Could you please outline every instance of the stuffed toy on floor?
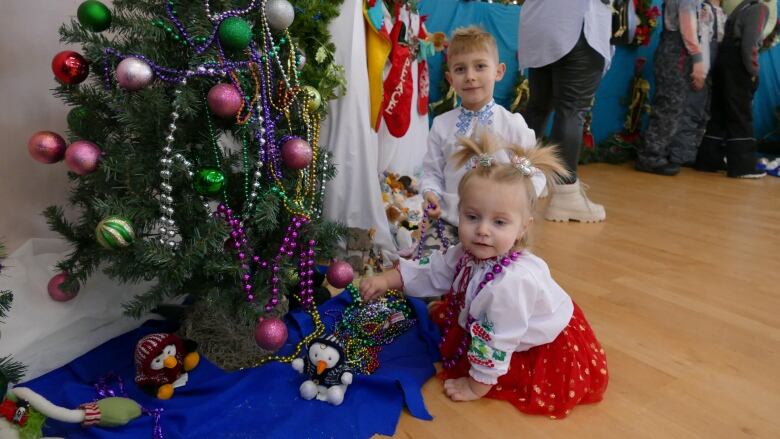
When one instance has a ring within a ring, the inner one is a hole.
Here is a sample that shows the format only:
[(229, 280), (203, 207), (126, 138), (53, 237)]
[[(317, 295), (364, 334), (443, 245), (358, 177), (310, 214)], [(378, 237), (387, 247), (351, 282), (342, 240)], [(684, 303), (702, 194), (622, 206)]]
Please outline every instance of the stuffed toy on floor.
[(339, 405), (343, 402), (347, 386), (352, 383), (352, 374), (347, 363), (344, 349), (334, 335), (315, 338), (310, 345), (303, 359), (297, 358), (292, 363), (292, 367), (300, 373), (306, 374), (308, 378), (299, 388), (301, 397), (307, 400), (316, 399), (335, 405)]
[(80, 405), (77, 409), (69, 409), (55, 405), (29, 388), (18, 387), (8, 390), (0, 406), (0, 439), (37, 439), (42, 438), (42, 430), (46, 417), (68, 423), (79, 423), (85, 427), (90, 426), (111, 427), (122, 426), (139, 417), (142, 413), (140, 405), (131, 399), (120, 397), (111, 397)]
[(162, 400), (170, 399), (173, 395), (175, 388), (184, 386), (188, 379), (188, 372), (196, 367), (200, 359), (199, 355), (196, 351), (198, 345), (194, 341), (181, 338), (177, 335), (172, 333), (154, 333), (144, 337), (137, 343), (135, 351), (135, 359), (136, 371), (135, 382), (143, 391)]

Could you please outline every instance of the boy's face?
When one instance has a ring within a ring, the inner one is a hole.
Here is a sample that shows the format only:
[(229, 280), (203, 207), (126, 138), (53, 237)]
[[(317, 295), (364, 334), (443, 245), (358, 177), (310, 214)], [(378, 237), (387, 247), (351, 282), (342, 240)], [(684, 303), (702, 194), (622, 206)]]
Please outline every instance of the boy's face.
[(506, 67), (503, 63), (498, 63), (497, 55), (488, 50), (478, 50), (459, 54), (448, 58), (448, 71), (445, 76), (462, 100), (462, 106), (470, 110), (479, 110), (489, 102), (493, 97), (495, 82), (500, 81), (503, 77)]

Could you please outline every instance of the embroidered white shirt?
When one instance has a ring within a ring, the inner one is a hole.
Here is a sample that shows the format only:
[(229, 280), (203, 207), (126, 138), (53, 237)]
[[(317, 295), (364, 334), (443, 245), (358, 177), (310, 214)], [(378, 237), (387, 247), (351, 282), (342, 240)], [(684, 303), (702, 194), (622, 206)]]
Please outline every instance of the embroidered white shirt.
[[(492, 100), (479, 111), (469, 111), (461, 106), (435, 117), (428, 138), (428, 146), (423, 162), (423, 172), (420, 183), (421, 194), (430, 191), (436, 194), (441, 203), (442, 217), (445, 221), (455, 226), (459, 224), (458, 211), (458, 197), (457, 190), (459, 182), (468, 169), (466, 165), (458, 168), (450, 161), (450, 157), (459, 149), (458, 138), (462, 136), (468, 137), (477, 129), (485, 129), (494, 133), (503, 141), (526, 148), (534, 146), (536, 142), (534, 131), (530, 129), (520, 114), (510, 112)], [(531, 177), (537, 194), (541, 194), (546, 182), (544, 175), (539, 172)], [(509, 156), (503, 150), (495, 157), (502, 162), (509, 162)]]
[[(400, 260), (399, 270), (403, 279), (405, 293), (410, 296), (419, 297), (439, 296), (449, 292), (451, 285), (459, 285), (466, 267), (471, 267), (471, 277), (466, 288), (465, 305), (458, 317), (458, 324), (472, 334), (472, 342), (468, 353), (471, 364), (470, 375), (477, 381), (488, 384), (495, 384), (508, 370), (513, 352), (520, 352), (552, 342), (568, 324), (573, 314), (573, 303), (570, 297), (552, 278), (547, 264), (529, 251), (523, 251), (517, 260), (504, 269), (478, 293), (478, 288), (485, 275), (496, 264), (493, 260), (480, 261), (466, 255), (462, 244), (451, 247), (445, 254), (435, 250), (428, 259), (421, 261)], [(460, 273), (454, 273), (460, 257), (468, 258)], [(470, 315), (474, 322), (467, 327)]]

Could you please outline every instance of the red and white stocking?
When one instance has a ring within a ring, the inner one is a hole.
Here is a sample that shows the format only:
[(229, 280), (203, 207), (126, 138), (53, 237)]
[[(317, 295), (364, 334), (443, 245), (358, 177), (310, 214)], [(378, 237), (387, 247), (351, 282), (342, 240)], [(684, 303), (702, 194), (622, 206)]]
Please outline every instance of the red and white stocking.
[(413, 84), (411, 67), (412, 61), (408, 45), (400, 41), (401, 32), (405, 30), (406, 24), (397, 19), (391, 32), (392, 50), (390, 57), (391, 61), (391, 67), (387, 77), (384, 82), (384, 97), (381, 116), (378, 121), (384, 120), (391, 135), (402, 138), (410, 126), (413, 90)]

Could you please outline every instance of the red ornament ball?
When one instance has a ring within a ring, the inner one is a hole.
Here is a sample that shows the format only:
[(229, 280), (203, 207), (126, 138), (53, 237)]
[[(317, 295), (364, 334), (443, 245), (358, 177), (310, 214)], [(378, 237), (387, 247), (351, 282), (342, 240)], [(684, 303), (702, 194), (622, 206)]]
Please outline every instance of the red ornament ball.
[(304, 169), (311, 164), (313, 156), (313, 152), (309, 143), (303, 139), (295, 137), (288, 140), (283, 144), (281, 154), (284, 165), (293, 169)]
[(212, 112), (220, 118), (227, 119), (235, 117), (241, 108), (243, 103), (243, 99), (238, 89), (231, 84), (220, 83), (213, 86), (209, 91), (207, 97), (207, 103)]
[(68, 301), (72, 299), (76, 296), (77, 292), (73, 293), (67, 292), (61, 289), (61, 285), (67, 278), (67, 274), (63, 273), (59, 273), (51, 278), (47, 286), (48, 293), (51, 298), (56, 301), (60, 302), (64, 302)]
[(87, 77), (89, 73), (89, 62), (80, 54), (74, 51), (62, 51), (55, 55), (52, 61), (52, 70), (56, 78), (61, 82), (65, 84), (72, 85), (78, 84), (84, 81)]
[(336, 288), (345, 288), (354, 280), (354, 271), (351, 265), (344, 261), (339, 260), (331, 263), (327, 271), (326, 277), (330, 285)]
[(39, 162), (49, 164), (61, 161), (64, 157), (67, 145), (66, 141), (58, 134), (50, 131), (39, 131), (32, 135), (28, 142), (28, 150), (32, 158)]
[(70, 145), (65, 152), (65, 162), (70, 170), (79, 175), (86, 175), (95, 171), (97, 168), (102, 151), (95, 143), (83, 140), (79, 140)]
[(255, 330), (255, 340), (258, 346), (266, 350), (274, 352), (281, 348), (286, 343), (288, 336), (288, 330), (286, 325), (283, 321), (276, 317), (261, 317), (259, 320)]

